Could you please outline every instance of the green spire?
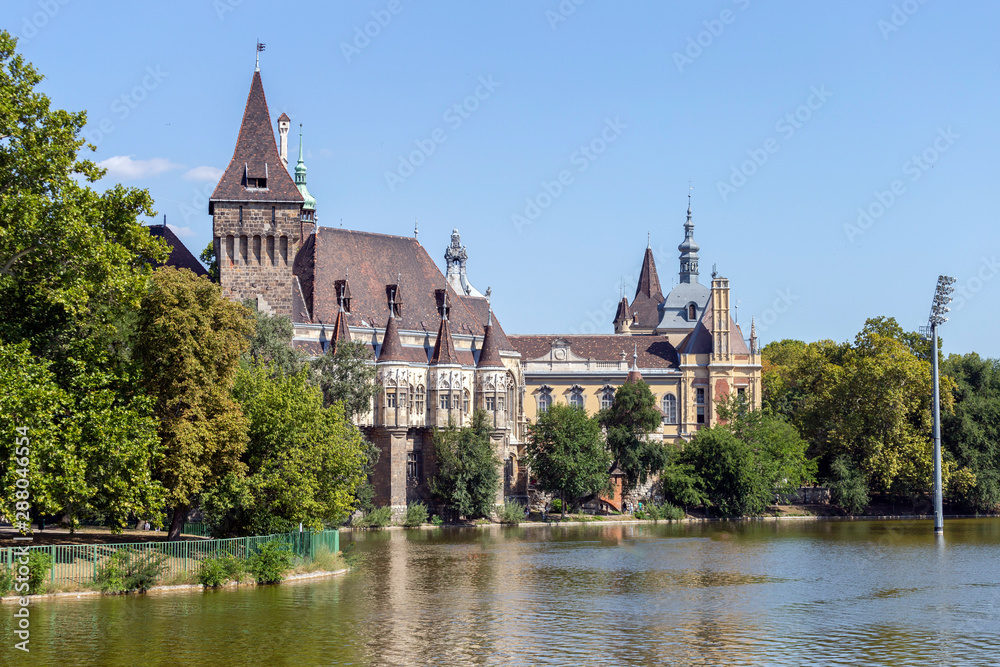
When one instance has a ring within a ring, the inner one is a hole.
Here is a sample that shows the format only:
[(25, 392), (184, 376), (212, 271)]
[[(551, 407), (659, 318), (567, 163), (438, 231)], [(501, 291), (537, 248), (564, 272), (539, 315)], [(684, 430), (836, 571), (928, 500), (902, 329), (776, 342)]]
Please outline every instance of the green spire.
[(308, 193), (306, 182), (306, 168), (303, 157), (302, 123), (300, 126), (300, 132), (299, 155), (297, 164), (295, 168), (295, 183), (304, 200), (303, 206), (303, 210), (315, 210), (316, 206), (316, 200)]

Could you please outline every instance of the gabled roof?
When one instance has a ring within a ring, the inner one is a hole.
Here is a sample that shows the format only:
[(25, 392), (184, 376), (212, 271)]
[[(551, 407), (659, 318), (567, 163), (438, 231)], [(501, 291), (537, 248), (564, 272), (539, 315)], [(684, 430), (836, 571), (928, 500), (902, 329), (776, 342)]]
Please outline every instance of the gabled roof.
[[(265, 201), (302, 202), (303, 198), (280, 157), (275, 140), (270, 117), (259, 71), (254, 73), (233, 157), (213, 193), (209, 201)], [(247, 189), (245, 178), (267, 178), (267, 187), (263, 189)]]
[(631, 311), (636, 317), (636, 327), (652, 329), (660, 322), (658, 307), (664, 300), (651, 248), (647, 247), (645, 253), (635, 295), (631, 305)]
[(448, 319), (442, 317), (430, 361), (431, 364), (440, 365), (460, 364), (461, 362), (456, 352), (453, 340), (451, 333)]
[[(449, 328), (452, 335), (484, 336), (490, 309), (486, 298), (459, 296), (448, 284), (444, 275), (419, 242), (414, 238), (335, 228), (320, 227), (295, 258), (295, 274), (302, 272), (301, 283), (311, 308), (313, 323), (330, 323), (336, 320), (338, 309), (336, 282), (348, 277), (351, 294), (351, 307), (345, 318), (352, 329), (372, 327), (379, 328), (389, 317), (389, 307), (385, 286), (401, 282), (405, 287), (405, 303), (397, 320), (398, 329), (405, 331), (422, 331), (432, 335), (440, 319), (435, 290), (446, 290), (450, 307)], [(501, 352), (514, 351), (495, 317), (493, 323), (498, 348)]]
[(503, 368), (503, 364), (498, 347), (496, 338), (493, 332), (492, 317), (492, 312), (485, 328), (485, 332), (479, 359), (477, 363), (477, 368)]
[[(148, 227), (150, 235), (163, 238), (170, 247), (170, 254), (164, 265), (189, 269), (198, 276), (208, 276), (208, 272), (180, 240), (171, 228), (165, 225), (153, 225)], [(154, 268), (160, 265), (153, 263)]]

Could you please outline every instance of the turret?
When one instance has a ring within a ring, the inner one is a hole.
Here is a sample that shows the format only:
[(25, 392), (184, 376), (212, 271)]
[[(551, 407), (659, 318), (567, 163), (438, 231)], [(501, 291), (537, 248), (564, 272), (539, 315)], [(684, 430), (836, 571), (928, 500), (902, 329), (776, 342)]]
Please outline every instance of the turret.
[(684, 226), (685, 232), (685, 237), (682, 243), (678, 247), (680, 254), (680, 262), (679, 281), (682, 283), (697, 283), (699, 274), (698, 263), (699, 258), (697, 253), (700, 247), (694, 240), (693, 236), (694, 230), (694, 225), (692, 221), (691, 201), (689, 192), (689, 205), (687, 211), (687, 218)]

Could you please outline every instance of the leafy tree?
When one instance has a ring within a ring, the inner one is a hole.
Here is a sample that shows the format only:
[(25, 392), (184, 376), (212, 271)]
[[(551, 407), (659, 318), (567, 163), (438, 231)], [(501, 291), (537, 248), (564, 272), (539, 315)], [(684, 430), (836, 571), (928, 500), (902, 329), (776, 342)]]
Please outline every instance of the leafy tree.
[(300, 372), (305, 364), (305, 355), (292, 346), (293, 333), (293, 325), (289, 316), (277, 315), (258, 311), (252, 300), (245, 300), (243, 304), (254, 323), (249, 340), (249, 346), (243, 357), (244, 361), (255, 366), (266, 366), (271, 368), (276, 375), (294, 375)]
[(218, 261), (214, 247), (214, 241), (210, 241), (203, 251), (199, 255), (200, 261), (207, 267), (210, 280), (215, 283), (220, 283), (220, 277)]
[(946, 451), (954, 457), (955, 464), (966, 469), (971, 477), (965, 494), (953, 488), (952, 492), (970, 508), (979, 511), (996, 510), (1000, 505), (1000, 361), (993, 359), (982, 359), (975, 352), (961, 356), (951, 354), (942, 367), (942, 373), (952, 378), (955, 384), (953, 413), (942, 413), (942, 437)]
[(446, 505), (460, 515), (469, 518), (489, 516), (494, 508), (500, 481), (500, 460), (491, 437), (491, 417), (484, 410), (475, 410), (471, 426), (459, 428), (452, 425), (445, 429), (436, 429), (433, 438), (437, 458), (438, 470), (431, 483), (431, 491), (442, 499)]
[(372, 399), (379, 392), (375, 382), (375, 370), (370, 349), (366, 344), (358, 341), (340, 341), (336, 346), (335, 352), (329, 352), (313, 361), (313, 369), (323, 393), (326, 406), (342, 401), (346, 414), (352, 419), (369, 411)]
[(664, 493), (680, 504), (704, 504), (723, 516), (755, 516), (761, 514), (777, 495), (796, 489), (805, 481), (811, 479), (814, 468), (805, 458), (807, 445), (789, 423), (781, 417), (753, 410), (741, 399), (734, 397), (727, 402), (720, 402), (718, 409), (721, 423), (699, 431), (690, 443), (672, 455), (662, 477)]
[(0, 345), (0, 433), (4, 433), (0, 446), (4, 514), (13, 519), (23, 495), (16, 481), (26, 469), (31, 501), (26, 503), (35, 514), (60, 514), (72, 529), (81, 517), (102, 517), (116, 531), (122, 530), (130, 516), (156, 516), (162, 504), (163, 488), (150, 477), (159, 442), (148, 399), (123, 397), (108, 389), (105, 378), (95, 373), (74, 375), (70, 392), (58, 386), (49, 362), (32, 357), (25, 342), (17, 345)]
[(606, 440), (613, 459), (612, 470), (616, 467), (623, 472), (623, 495), (628, 494), (638, 486), (646, 483), (652, 473), (660, 471), (667, 462), (667, 451), (660, 443), (648, 441), (648, 435), (658, 428), (661, 420), (661, 413), (657, 410), (655, 398), (645, 382), (625, 382), (618, 388), (611, 406), (598, 413), (597, 419), (606, 430)]
[(536, 423), (529, 426), (529, 439), (527, 445), (529, 465), (538, 482), (538, 487), (546, 492), (559, 493), (563, 500), (563, 515), (569, 502), (576, 505), (578, 498), (591, 497), (608, 488), (611, 457), (604, 444), (600, 426), (596, 419), (590, 418), (582, 408), (558, 404), (539, 415)]
[(352, 510), (357, 487), (362, 483), (366, 470), (367, 454), (360, 432), (347, 420), (341, 405), (324, 408), (322, 393), (309, 383), (308, 370), (304, 369), (297, 375), (277, 376), (266, 367), (252, 367), (238, 372), (233, 395), (241, 405), (248, 421), (248, 445), (242, 458), (247, 470), (245, 485), (231, 478), (227, 482), (238, 496), (232, 507), (243, 519), (237, 522), (239, 531), (245, 534), (265, 534), (288, 531), (300, 523), (310, 530), (321, 530), (325, 524), (342, 522)]
[(847, 456), (843, 455), (834, 460), (831, 466), (829, 479), (827, 483), (831, 492), (831, 501), (851, 514), (861, 514), (870, 502), (870, 495), (867, 481), (863, 472), (858, 469)]
[(240, 459), (247, 443), (247, 420), (230, 394), (241, 353), (246, 351), (253, 324), (242, 306), (223, 298), (220, 288), (204, 277), (198, 277), (189, 270), (161, 267), (154, 272), (152, 288), (143, 300), (134, 355), (141, 371), (140, 382), (148, 394), (155, 397), (154, 413), (158, 420), (163, 453), (156, 468), (156, 475), (166, 489), (168, 503), (174, 510), (168, 538), (177, 539), (187, 510), (196, 496), (231, 472), (240, 473), (245, 466)]
[(87, 114), (51, 109), (48, 97), (34, 90), (43, 77), (14, 50), (16, 42), (7, 31), (0, 31), (0, 312), (0, 338), (9, 342), (30, 341), (33, 353), (55, 361), (57, 378), (60, 383), (75, 369), (67, 361), (82, 358), (91, 367), (117, 363), (109, 351), (123, 348), (120, 322), (126, 312), (135, 310), (147, 287), (150, 271), (147, 260), (164, 261), (169, 253), (164, 240), (152, 236), (136, 218), (154, 214), (148, 192), (116, 185), (99, 194), (88, 186), (105, 173), (90, 161), (77, 159), (84, 141), (80, 136)]

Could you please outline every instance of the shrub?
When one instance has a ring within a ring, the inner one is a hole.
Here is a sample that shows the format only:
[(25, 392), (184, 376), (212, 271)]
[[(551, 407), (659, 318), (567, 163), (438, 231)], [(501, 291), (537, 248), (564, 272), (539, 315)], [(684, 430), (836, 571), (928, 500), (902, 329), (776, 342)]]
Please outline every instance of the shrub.
[(507, 524), (516, 525), (524, 519), (524, 514), (525, 506), (518, 502), (513, 501), (511, 502), (505, 502), (499, 513), (499, 521), (503, 524)]
[(242, 559), (235, 556), (226, 556), (220, 559), (226, 579), (237, 583), (241, 583), (247, 570), (247, 563)]
[(221, 558), (207, 557), (200, 561), (197, 575), (197, 580), (205, 587), (218, 587), (225, 583), (227, 579), (224, 566)]
[(149, 551), (138, 553), (129, 549), (120, 549), (115, 551), (105, 564), (99, 567), (95, 581), (104, 593), (116, 594), (136, 591), (143, 593), (156, 584), (166, 568), (167, 555), (161, 552)]
[(637, 510), (633, 513), (633, 517), (638, 520), (645, 520), (650, 518), (646, 511), (642, 510)]
[(660, 505), (650, 504), (644, 506), (648, 514), (648, 518), (657, 521), (663, 520), (672, 521), (677, 521), (683, 519), (685, 515), (683, 509), (666, 502)]
[(415, 502), (408, 506), (405, 520), (403, 525), (406, 527), (418, 527), (427, 521), (428, 517), (428, 511), (425, 504), (421, 502)]
[(267, 584), (280, 582), (283, 578), (285, 573), (292, 567), (292, 555), (290, 547), (283, 542), (271, 541), (261, 546), (258, 551), (248, 559), (247, 568), (259, 584)]
[(0, 596), (6, 595), (7, 592), (13, 587), (14, 581), (14, 575), (12, 571), (5, 568), (0, 569)]
[(359, 519), (355, 521), (355, 525), (360, 527), (375, 528), (383, 528), (390, 525), (392, 517), (391, 507), (385, 506), (376, 508), (364, 515)]
[(552, 499), (550, 510), (551, 513), (562, 513), (562, 503), (561, 499)]
[(862, 514), (870, 502), (869, 487), (865, 474), (856, 467), (852, 463), (845, 455), (834, 460), (831, 466), (831, 473), (828, 483), (831, 494), (831, 501), (851, 514)]
[[(42, 594), (45, 592), (47, 583), (52, 565), (52, 558), (50, 554), (37, 550), (31, 550), (28, 556), (28, 594)], [(11, 577), (14, 578), (14, 572), (11, 572)]]
[(430, 519), (430, 523), (436, 527), (440, 527), (443, 523), (443, 519), (438, 515), (433, 515)]

